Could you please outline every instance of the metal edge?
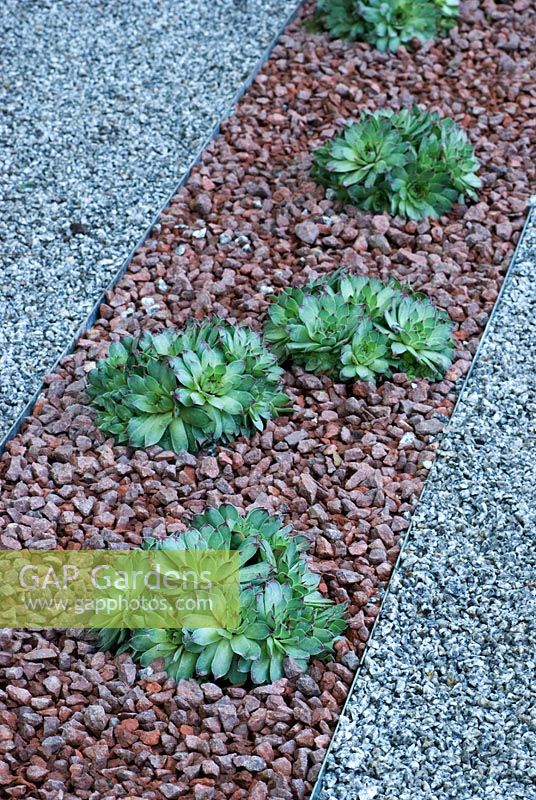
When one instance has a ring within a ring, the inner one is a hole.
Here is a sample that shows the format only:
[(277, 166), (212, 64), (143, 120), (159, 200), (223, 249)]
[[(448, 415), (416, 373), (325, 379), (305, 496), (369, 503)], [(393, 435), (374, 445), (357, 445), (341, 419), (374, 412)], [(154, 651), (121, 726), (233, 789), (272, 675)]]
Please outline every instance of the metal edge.
[[(236, 107), (271, 56), (273, 50), (286, 29), (296, 18), (305, 0), (297, 0), (297, 4), (285, 18), (253, 67), (245, 81), (234, 94), (229, 104), (193, 157), (178, 182), (154, 215), (148, 226), (133, 246), (115, 274), (98, 296), (90, 312), (78, 327), (66, 346), (45, 374), (51, 374), (56, 370), (62, 360), (73, 352), (80, 337), (91, 328), (98, 318), (100, 305), (105, 301), (108, 293), (112, 291), (126, 272), (137, 251), (147, 241), (165, 210), (171, 203), (172, 199), (188, 181), (192, 172), (199, 163), (205, 150), (220, 133), (222, 124), (232, 116)], [(30, 415), (37, 401), (44, 390), (44, 379), (31, 396), (7, 432), (0, 441), (0, 458), (4, 452), (8, 443), (20, 432), (23, 423)]]
[[(400, 565), (400, 562), (412, 536), (416, 512), (420, 508), (426, 497), (427, 487), (436, 467), (437, 462), (436, 458), (427, 476), (421, 493), (413, 510), (409, 527), (401, 541), (399, 553), (386, 589), (381, 599), (380, 612), (375, 620), (363, 654), (359, 662), (345, 701), (340, 713), (318, 775), (312, 790), (309, 800), (320, 800), (320, 794), (323, 788), (323, 781), (328, 760), (333, 750), (335, 741), (358, 680), (363, 664), (368, 652), (368, 644), (373, 638), (377, 627), (382, 617), (382, 610), (391, 590), (392, 580)], [(489, 335), (499, 305), (515, 270), (523, 242), (528, 232), (536, 222), (536, 198), (528, 201), (528, 209), (527, 216), (502, 284), (469, 369), (464, 378), (449, 421), (449, 425), (454, 418), (463, 398), (466, 394), (468, 383), (483, 346)]]

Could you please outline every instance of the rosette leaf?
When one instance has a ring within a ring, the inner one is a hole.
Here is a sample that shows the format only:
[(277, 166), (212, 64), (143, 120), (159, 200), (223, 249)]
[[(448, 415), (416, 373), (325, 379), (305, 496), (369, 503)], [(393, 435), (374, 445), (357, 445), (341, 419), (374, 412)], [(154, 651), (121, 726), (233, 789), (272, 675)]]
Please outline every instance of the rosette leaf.
[(363, 40), (366, 29), (365, 21), (358, 12), (356, 0), (318, 0), (315, 17), (321, 28), (330, 32), (334, 37), (343, 39), (356, 40)]
[(114, 435), (120, 443), (128, 442), (128, 425), (132, 416), (130, 409), (123, 404), (124, 398), (128, 393), (127, 381), (129, 368), (133, 360), (132, 354), (137, 345), (137, 339), (130, 337), (126, 337), (120, 342), (111, 343), (106, 359), (101, 360), (94, 369), (90, 371), (87, 381), (87, 393), (97, 409), (96, 423), (100, 429), (107, 433)]
[(443, 119), (440, 131), (441, 138), (442, 160), (449, 175), (452, 186), (458, 191), (462, 198), (468, 196), (473, 199), (478, 198), (475, 190), (481, 187), (481, 180), (476, 174), (479, 164), (471, 144), (468, 140), (465, 132), (450, 119)]
[(163, 659), (166, 671), (169, 676), (177, 680), (190, 679), (194, 676), (197, 659), (197, 655), (188, 651), (184, 645), (184, 638), (182, 630), (166, 629), (138, 629), (130, 638), (130, 648), (134, 657), (145, 667), (150, 666), (155, 659)]
[(418, 142), (424, 137), (438, 130), (440, 119), (437, 114), (415, 106), (411, 108), (403, 108), (399, 112), (395, 112), (389, 109), (381, 109), (378, 113), (390, 120), (392, 125), (400, 134), (405, 141), (413, 145)]
[(99, 638), (100, 649), (112, 651), (118, 654), (128, 651), (130, 644), (131, 633), (128, 629), (114, 628), (105, 628), (100, 631)]
[(390, 188), (386, 180), (380, 180), (373, 187), (367, 188), (365, 186), (357, 184), (352, 186), (347, 189), (339, 188), (332, 190), (337, 199), (343, 202), (352, 204), (367, 211), (378, 213), (383, 211), (389, 207)]
[(447, 31), (455, 24), (460, 12), (460, 0), (433, 0), (440, 17), (439, 24), (441, 29)]
[(381, 320), (385, 312), (393, 303), (397, 299), (403, 296), (403, 291), (399, 283), (391, 279), (386, 285), (377, 279), (373, 279), (363, 276), (359, 276), (348, 273), (341, 273), (336, 282), (336, 291), (340, 292), (345, 301), (357, 305), (363, 306), (368, 317), (372, 320)]
[(244, 363), (246, 373), (256, 378), (266, 378), (276, 384), (280, 379), (282, 372), (273, 353), (268, 350), (263, 344), (260, 335), (248, 328), (242, 327), (235, 328), (227, 327), (222, 327), (221, 334), (222, 349), (228, 362), (240, 361)]

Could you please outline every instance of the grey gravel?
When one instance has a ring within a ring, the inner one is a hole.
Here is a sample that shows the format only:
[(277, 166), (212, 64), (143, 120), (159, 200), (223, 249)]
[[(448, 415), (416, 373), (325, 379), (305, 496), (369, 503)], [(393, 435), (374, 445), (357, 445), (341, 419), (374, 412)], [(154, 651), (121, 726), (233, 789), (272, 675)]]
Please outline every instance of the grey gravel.
[(533, 323), (536, 306), (536, 209), (514, 270), (437, 461), (371, 641), (326, 766), (320, 798), (327, 800), (501, 800), (536, 799), (536, 332)]
[(0, 437), (8, 428), (78, 328), (99, 295), (178, 182), (195, 153), (204, 142), (297, 0), (115, 0), (108, 2), (77, 0), (3, 0), (0, 7)]

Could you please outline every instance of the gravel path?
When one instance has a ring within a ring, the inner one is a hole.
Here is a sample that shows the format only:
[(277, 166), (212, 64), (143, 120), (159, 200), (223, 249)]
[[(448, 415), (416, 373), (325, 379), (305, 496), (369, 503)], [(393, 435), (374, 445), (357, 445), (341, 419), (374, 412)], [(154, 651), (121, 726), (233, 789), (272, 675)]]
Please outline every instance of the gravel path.
[(533, 323), (536, 300), (536, 211), (513, 274), (482, 350), (415, 519), (413, 531), (392, 584), (325, 773), (321, 800), (458, 800), (536, 798), (536, 593), (535, 589), (536, 473), (536, 339)]
[(6, 0), (1, 4), (0, 159), (0, 437), (8, 428), (63, 349), (169, 193), (287, 15), (297, 4), (296, 0), (136, 0), (116, 0), (107, 4), (74, 0)]

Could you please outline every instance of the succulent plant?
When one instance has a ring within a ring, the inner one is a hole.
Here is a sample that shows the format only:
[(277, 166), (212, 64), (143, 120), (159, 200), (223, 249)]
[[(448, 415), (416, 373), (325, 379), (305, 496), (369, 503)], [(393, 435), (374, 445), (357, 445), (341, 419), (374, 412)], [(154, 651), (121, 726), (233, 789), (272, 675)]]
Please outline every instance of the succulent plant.
[(474, 199), (478, 198), (475, 190), (481, 187), (481, 182), (476, 173), (480, 165), (474, 154), (474, 150), (465, 133), (452, 119), (447, 118), (441, 121), (440, 129), (442, 158), (452, 186), (462, 196), (466, 195)]
[[(303, 537), (292, 535), (291, 527), (282, 525), (281, 520), (257, 508), (243, 517), (234, 506), (224, 505), (194, 517), (189, 530), (160, 541), (148, 539), (144, 546), (151, 549), (196, 551), (222, 549), (240, 552), (240, 621), (232, 628), (223, 613), (216, 627), (173, 630), (143, 629), (128, 633), (128, 647), (145, 667), (157, 658), (162, 658), (168, 675), (177, 679), (208, 676), (240, 685), (249, 681), (257, 685), (283, 677), (283, 661), (286, 656), (292, 656), (305, 669), (312, 655), (325, 659), (332, 652), (333, 644), (346, 628), (344, 604), (335, 605), (318, 591), (319, 576), (310, 571), (304, 554), (308, 543)], [(112, 640), (108, 630), (100, 641), (105, 644)]]
[(304, 670), (312, 656), (323, 658), (329, 656), (334, 643), (347, 626), (344, 617), (345, 606), (328, 605), (318, 608), (294, 596), (290, 586), (272, 578), (261, 587), (244, 589), (241, 594), (241, 620), (237, 627), (231, 629), (222, 622), (222, 627), (187, 630), (141, 630), (134, 633), (129, 644), (134, 654), (145, 667), (157, 658), (164, 658), (164, 668), (170, 676), (179, 679), (192, 677), (222, 679), (236, 685), (241, 685), (249, 681), (255, 685), (276, 681), (284, 675), (283, 664), (285, 657), (292, 656)]
[(272, 550), (272, 541), (281, 541), (276, 548), (278, 552), (288, 549), (298, 560), (298, 552), (294, 549), (299, 546), (303, 549), (306, 541), (299, 537), (289, 538), (291, 526), (282, 527), (279, 518), (272, 517), (260, 509), (256, 509), (244, 517), (231, 505), (224, 505), (216, 509), (210, 509), (203, 514), (194, 517), (190, 527), (186, 532), (170, 536), (163, 540), (146, 539), (144, 545), (148, 549), (193, 551), (208, 550), (230, 550), (239, 552), (241, 569), (240, 580), (243, 585), (259, 584), (271, 575), (275, 575), (276, 558)]
[(390, 199), (390, 189), (388, 181), (384, 180), (377, 183), (375, 186), (368, 188), (358, 184), (353, 185), (346, 190), (340, 187), (331, 189), (333, 196), (344, 203), (352, 204), (366, 211), (380, 213), (389, 207)]
[(392, 355), (397, 358), (400, 370), (406, 372), (409, 377), (417, 376), (440, 379), (451, 364), (453, 351), (452, 326), (446, 314), (429, 303), (404, 296), (394, 304), (392, 308), (386, 311), (381, 330), (389, 337)]
[(287, 328), (290, 324), (296, 323), (299, 318), (299, 310), (304, 301), (306, 294), (300, 289), (288, 287), (279, 293), (277, 299), (277, 303), (272, 303), (268, 310), (269, 318), (264, 329), (264, 336), (270, 344), (270, 348), (279, 359), (283, 359), (287, 352), (287, 344), (289, 340), (289, 336)]
[(392, 362), (390, 357), (391, 353), (389, 340), (387, 336), (381, 332), (374, 329), (372, 321), (367, 319), (360, 323), (350, 343), (344, 346), (341, 353), (341, 362), (343, 366), (340, 372), (341, 377), (345, 379), (358, 379), (366, 381), (375, 381), (377, 376), (388, 376)]
[(99, 635), (99, 644), (101, 649), (112, 651), (118, 654), (122, 653), (128, 650), (130, 646), (130, 637), (131, 633), (128, 629), (120, 628), (108, 628), (104, 629), (101, 629)]
[(158, 658), (162, 658), (169, 676), (178, 680), (193, 678), (197, 661), (197, 655), (186, 650), (183, 645), (183, 631), (179, 629), (139, 629), (129, 638), (129, 649), (145, 668)]
[(382, 51), (389, 50), (397, 50), (401, 45), (410, 43), (413, 38), (425, 41), (447, 30), (454, 23), (459, 11), (459, 0), (318, 0), (314, 19), (315, 27), (326, 30), (335, 37), (368, 42)]
[[(286, 657), (291, 657), (305, 670), (312, 656), (321, 657), (329, 654), (333, 642), (344, 630), (346, 625), (339, 606), (331, 605), (321, 609), (307, 603), (294, 596), (290, 586), (271, 579), (258, 593), (250, 592), (246, 602), (255, 613), (257, 619), (266, 626), (268, 635), (259, 642), (261, 651), (258, 661), (251, 665), (251, 676), (254, 683), (274, 682), (283, 676), (283, 662)], [(247, 665), (241, 659), (238, 664), (239, 671), (243, 670)]]
[(355, 305), (363, 306), (367, 315), (373, 321), (382, 319), (387, 308), (391, 306), (394, 300), (401, 296), (405, 291), (397, 281), (391, 279), (386, 285), (377, 279), (373, 279), (363, 276), (359, 276), (349, 273), (339, 273), (333, 282), (330, 282), (332, 289), (339, 292), (345, 301)]
[(359, 122), (348, 125), (343, 132), (316, 150), (311, 174), (319, 182), (330, 189), (340, 200), (374, 211), (389, 211), (416, 220), (429, 216), (438, 216), (449, 211), (454, 203), (467, 197), (475, 199), (481, 183), (476, 174), (479, 164), (465, 133), (452, 119), (440, 119), (437, 114), (414, 108), (396, 112), (386, 109), (364, 115)]
[(441, 171), (423, 168), (422, 163), (416, 162), (409, 167), (393, 172), (391, 183), (392, 188), (390, 212), (418, 221), (429, 216), (436, 217), (449, 211), (458, 196), (457, 192), (448, 185), (448, 175)]
[(140, 339), (129, 337), (111, 346), (108, 354), (88, 376), (88, 393), (97, 411), (96, 423), (101, 430), (135, 447), (146, 447), (157, 444), (167, 449), (193, 451), (206, 442), (218, 440), (227, 440), (255, 429), (262, 429), (266, 420), (288, 410), (288, 398), (280, 389), (281, 372), (274, 355), (263, 346), (258, 334), (246, 328), (234, 328), (217, 319), (199, 325), (191, 325), (182, 331), (168, 330), (156, 335), (147, 332)]
[(366, 39), (381, 51), (391, 50), (396, 52), (402, 44), (406, 44), (414, 38), (424, 41), (433, 38), (437, 30), (438, 15), (434, 4), (428, 0), (367, 0), (358, 4), (358, 10), (367, 24)]
[(434, 128), (441, 123), (438, 114), (414, 106), (411, 108), (404, 108), (397, 112), (395, 112), (390, 109), (382, 109), (377, 113), (389, 120), (405, 141), (413, 144), (433, 132)]
[[(340, 348), (350, 339), (361, 316), (361, 312), (359, 308), (346, 302), (340, 294), (325, 286), (322, 291), (315, 294), (302, 294), (300, 303), (296, 302), (299, 295), (292, 291), (282, 293), (281, 301), (272, 305), (268, 310), (269, 319), (265, 327), (265, 337), (269, 342), (273, 342), (275, 351), (288, 356), (294, 363), (302, 365), (306, 370), (332, 373), (337, 371)], [(291, 304), (287, 300), (292, 293)]]
[(359, 15), (357, 7), (358, 5), (357, 0), (317, 0), (315, 19), (319, 30), (323, 29), (329, 31), (334, 37), (342, 39), (359, 40), (363, 40), (365, 35), (366, 28), (364, 19)]
[[(385, 284), (378, 280), (351, 274), (341, 270), (305, 285), (300, 289), (284, 289), (269, 307), (265, 335), (282, 361), (289, 360), (308, 370), (332, 375), (342, 380), (359, 379), (369, 381), (388, 376), (393, 368), (426, 377), (438, 377), (450, 364), (452, 353), (451, 326), (444, 314), (434, 308), (427, 298), (392, 280)], [(412, 348), (420, 353), (416, 356), (402, 348), (401, 341), (409, 345), (408, 334), (412, 337)], [(399, 312), (404, 324), (398, 329), (396, 316)], [(406, 320), (405, 311), (410, 302), (410, 318)]]
[(405, 164), (409, 147), (389, 121), (389, 120), (377, 115), (364, 115), (359, 122), (348, 126), (341, 136), (336, 137), (331, 141), (328, 160), (326, 165), (329, 175), (336, 185), (340, 185), (346, 188), (358, 183), (368, 189), (376, 185), (380, 179), (394, 168)]

